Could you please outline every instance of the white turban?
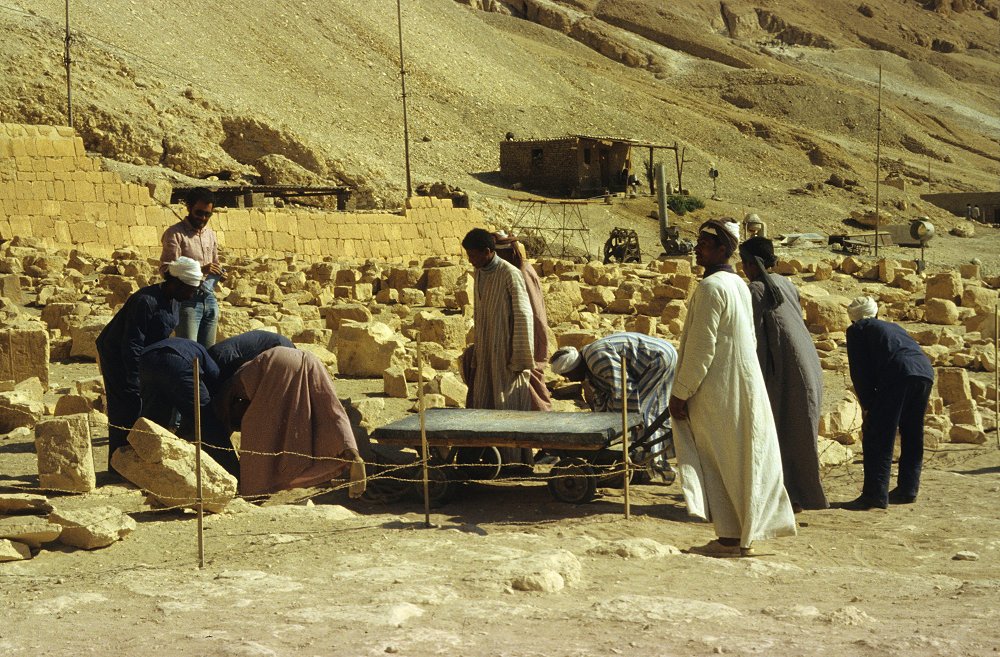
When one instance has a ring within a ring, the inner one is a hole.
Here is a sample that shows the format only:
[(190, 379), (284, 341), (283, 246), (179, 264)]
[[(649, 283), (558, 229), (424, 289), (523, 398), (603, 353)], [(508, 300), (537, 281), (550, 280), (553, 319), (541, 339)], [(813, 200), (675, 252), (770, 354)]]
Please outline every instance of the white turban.
[(867, 295), (855, 298), (848, 306), (847, 311), (851, 321), (855, 322), (865, 318), (871, 318), (876, 317), (878, 310), (878, 306), (875, 300)]
[(556, 351), (550, 359), (550, 364), (554, 373), (563, 375), (575, 369), (582, 361), (582, 357), (577, 349), (573, 347), (565, 347)]
[(199, 263), (192, 258), (181, 256), (168, 265), (168, 272), (185, 284), (194, 287), (200, 287), (202, 280), (202, 269)]

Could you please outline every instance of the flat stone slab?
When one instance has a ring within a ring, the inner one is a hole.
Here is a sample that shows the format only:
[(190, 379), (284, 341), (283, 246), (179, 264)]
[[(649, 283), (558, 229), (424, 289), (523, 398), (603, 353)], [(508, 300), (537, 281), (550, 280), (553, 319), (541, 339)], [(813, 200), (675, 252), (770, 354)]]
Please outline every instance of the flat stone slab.
[(52, 511), (52, 506), (48, 499), (44, 496), (35, 494), (0, 494), (0, 515), (46, 515)]
[[(561, 412), (515, 411), (484, 409), (431, 409), (426, 411), (425, 429), (429, 445), (472, 446), (493, 446), (581, 450), (599, 450), (621, 435), (622, 416), (620, 412)], [(406, 446), (419, 445), (421, 440), (419, 415), (415, 414), (389, 424), (376, 430), (372, 436), (380, 443)], [(628, 419), (630, 429), (643, 423), (640, 414), (630, 413)]]

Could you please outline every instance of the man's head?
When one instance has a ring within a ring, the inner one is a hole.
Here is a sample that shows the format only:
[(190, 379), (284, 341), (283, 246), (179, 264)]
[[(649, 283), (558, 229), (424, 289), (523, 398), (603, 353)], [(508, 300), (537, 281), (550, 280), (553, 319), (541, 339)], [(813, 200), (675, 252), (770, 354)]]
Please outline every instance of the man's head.
[(186, 203), (188, 211), (188, 215), (187, 219), (196, 230), (200, 230), (206, 226), (213, 213), (215, 200), (214, 195), (211, 191), (205, 188), (195, 188), (190, 191), (186, 198)]
[(585, 360), (576, 348), (572, 347), (565, 347), (557, 350), (550, 359), (550, 365), (554, 373), (561, 375), (572, 381), (582, 381), (586, 376), (588, 371)]
[(855, 298), (848, 306), (847, 311), (852, 323), (863, 319), (876, 317), (878, 312), (878, 306), (875, 300), (868, 296), (863, 296)]
[(471, 263), (476, 269), (481, 268), (490, 263), (495, 255), (496, 244), (492, 233), (481, 228), (474, 228), (463, 238), (462, 245)]
[(168, 265), (167, 271), (164, 275), (165, 281), (163, 289), (170, 298), (179, 301), (186, 301), (192, 298), (198, 290), (201, 284), (202, 278), (201, 268), (197, 261), (187, 257), (182, 256)]
[(744, 271), (751, 280), (755, 280), (764, 274), (765, 270), (772, 268), (776, 263), (772, 241), (766, 238), (757, 236), (745, 241), (738, 248)]
[(701, 225), (695, 250), (697, 264), (706, 267), (720, 265), (727, 263), (737, 248), (739, 241), (739, 224), (729, 218), (708, 220)]

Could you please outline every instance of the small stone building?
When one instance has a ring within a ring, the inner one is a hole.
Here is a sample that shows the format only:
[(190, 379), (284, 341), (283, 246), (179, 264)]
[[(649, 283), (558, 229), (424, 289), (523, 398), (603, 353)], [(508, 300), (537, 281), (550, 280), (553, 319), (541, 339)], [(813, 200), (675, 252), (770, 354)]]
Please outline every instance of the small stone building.
[(508, 185), (517, 185), (528, 190), (545, 190), (569, 196), (586, 196), (600, 194), (605, 191), (618, 192), (626, 190), (628, 173), (641, 176), (641, 163), (633, 161), (632, 146), (652, 148), (654, 146), (628, 139), (571, 135), (562, 138), (535, 140), (509, 140), (500, 142), (500, 168), (502, 181)]
[(921, 199), (929, 202), (956, 215), (966, 217), (971, 207), (979, 207), (979, 220), (985, 223), (1000, 224), (1000, 192), (953, 192), (951, 193), (936, 193), (922, 194)]

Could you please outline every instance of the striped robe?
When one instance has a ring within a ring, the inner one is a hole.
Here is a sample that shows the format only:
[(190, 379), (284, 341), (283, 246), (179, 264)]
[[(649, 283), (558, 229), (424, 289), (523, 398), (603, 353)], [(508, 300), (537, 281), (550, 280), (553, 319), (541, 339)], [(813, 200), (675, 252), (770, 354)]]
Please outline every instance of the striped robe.
[[(595, 341), (583, 347), (580, 352), (586, 363), (588, 371), (588, 380), (594, 389), (594, 411), (618, 411), (622, 410), (621, 387), (621, 355), (626, 357), (628, 409), (642, 413), (644, 425), (649, 426), (658, 416), (667, 410), (677, 361), (677, 353), (673, 346), (665, 340), (638, 333), (627, 332), (615, 334)], [(673, 443), (669, 440), (653, 447), (654, 452), (662, 452), (664, 457), (673, 456)], [(669, 419), (653, 436), (654, 440), (666, 434), (670, 427)]]
[(530, 384), (530, 370), (534, 367), (533, 314), (522, 274), (516, 267), (494, 255), (490, 263), (474, 272), (474, 310), (475, 372), (471, 397), (473, 408), (512, 410), (531, 410)]

